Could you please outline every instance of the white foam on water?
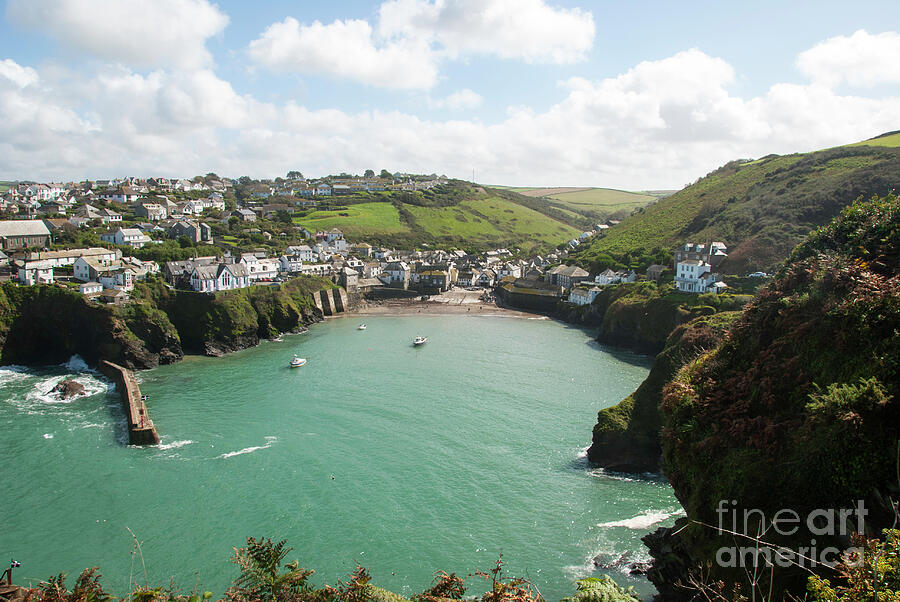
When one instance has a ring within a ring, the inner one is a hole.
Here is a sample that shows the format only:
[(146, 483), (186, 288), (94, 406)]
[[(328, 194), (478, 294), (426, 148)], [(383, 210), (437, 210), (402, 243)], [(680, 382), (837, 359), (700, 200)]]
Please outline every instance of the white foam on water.
[(193, 440), (179, 440), (169, 443), (157, 445), (158, 449), (162, 450), (166, 450), (175, 449), (188, 445), (195, 443)]
[(9, 384), (25, 380), (32, 376), (27, 371), (27, 367), (16, 365), (10, 365), (0, 368), (0, 387)]
[(601, 468), (596, 468), (586, 471), (589, 476), (597, 478), (609, 479), (627, 482), (633, 482), (639, 480), (623, 473), (615, 473), (607, 472), (604, 468), (600, 467)]
[(42, 434), (44, 439), (51, 439), (53, 438), (53, 434), (49, 433)]
[[(108, 391), (106, 383), (102, 382), (92, 375), (88, 374), (80, 374), (75, 376), (66, 376), (62, 377), (56, 376), (44, 379), (34, 384), (33, 389), (26, 394), (26, 401), (35, 404), (45, 404), (50, 405), (69, 404), (81, 398)], [(77, 382), (85, 387), (84, 393), (68, 398), (64, 398), (58, 393), (53, 393), (53, 389), (61, 382), (68, 379)]]
[(576, 458), (580, 460), (586, 459), (588, 454), (588, 450), (590, 446), (587, 446), (580, 450), (577, 455)]
[(270, 448), (278, 439), (274, 436), (265, 436), (266, 445), (249, 447), (236, 451), (225, 453), (217, 456), (217, 459), (225, 459), (236, 456), (255, 452), (261, 450)]
[(680, 509), (669, 511), (656, 510), (648, 509), (642, 513), (629, 519), (600, 523), (595, 526), (602, 528), (621, 527), (636, 530), (645, 530), (655, 524), (676, 516), (683, 515), (684, 511)]
[(78, 373), (83, 372), (92, 372), (92, 371), (87, 364), (79, 355), (74, 355), (70, 357), (68, 362), (61, 365), (69, 371)]

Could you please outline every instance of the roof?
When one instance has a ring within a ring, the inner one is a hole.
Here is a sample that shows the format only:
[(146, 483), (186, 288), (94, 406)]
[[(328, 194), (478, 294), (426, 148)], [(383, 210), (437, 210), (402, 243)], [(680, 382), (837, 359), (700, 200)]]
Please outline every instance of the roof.
[(557, 269), (554, 274), (572, 277), (585, 277), (589, 276), (589, 273), (583, 269), (577, 266), (562, 266), (561, 269)]
[(19, 236), (49, 236), (49, 231), (42, 220), (9, 220), (7, 221), (0, 221), (0, 237)]

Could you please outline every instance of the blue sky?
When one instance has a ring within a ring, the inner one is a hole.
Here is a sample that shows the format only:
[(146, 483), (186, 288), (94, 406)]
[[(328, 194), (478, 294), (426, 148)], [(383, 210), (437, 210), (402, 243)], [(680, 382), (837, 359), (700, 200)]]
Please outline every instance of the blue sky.
[(900, 13), (896, 2), (556, 2), (541, 0), (402, 0), (330, 2), (163, 0), (5, 0), (0, 25), (0, 141), (0, 179), (72, 179), (134, 175), (186, 176), (211, 171), (232, 176), (272, 177), (296, 168), (310, 176), (369, 168), (444, 173), (490, 183), (525, 185), (591, 185), (635, 189), (678, 188), (733, 158), (812, 150), (859, 140), (900, 127)]

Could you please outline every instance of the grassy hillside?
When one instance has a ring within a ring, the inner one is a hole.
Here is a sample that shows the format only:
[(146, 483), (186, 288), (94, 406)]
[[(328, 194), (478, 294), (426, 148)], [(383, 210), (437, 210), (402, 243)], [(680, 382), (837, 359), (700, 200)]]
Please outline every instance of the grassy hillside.
[(477, 250), (501, 246), (531, 251), (554, 247), (578, 235), (588, 223), (585, 217), (577, 213), (556, 208), (545, 200), (527, 197), (510, 190), (487, 189), (454, 180), (448, 186), (436, 188), (432, 191), (363, 194), (331, 199), (332, 207), (294, 218), (294, 222), (312, 230), (325, 230), (336, 227), (342, 230), (350, 240), (395, 246), (409, 247), (431, 244)]
[(5, 193), (12, 186), (13, 182), (10, 182), (0, 181), (0, 194)]
[(354, 240), (371, 236), (406, 234), (410, 233), (409, 226), (401, 220), (397, 209), (392, 203), (378, 202), (369, 202), (349, 206), (333, 211), (316, 211), (302, 218), (295, 218), (294, 221), (312, 231), (321, 230), (328, 230), (336, 227), (342, 230), (350, 240)]
[(850, 146), (870, 146), (893, 147), (900, 147), (900, 131), (895, 131), (886, 133), (868, 140), (863, 141), (849, 145)]
[(584, 187), (586, 188), (559, 187), (555, 188), (512, 188), (512, 190), (526, 196), (545, 198), (551, 205), (563, 210), (567, 210), (589, 218), (595, 221), (604, 220), (614, 216), (623, 217), (629, 214), (634, 210), (652, 203), (665, 194), (639, 193), (613, 189)]
[[(751, 162), (734, 161), (716, 170), (692, 185), (637, 212), (610, 231), (608, 235), (576, 253), (577, 259), (586, 265), (602, 254), (619, 254), (655, 248), (672, 249), (686, 241), (722, 240), (729, 246), (729, 258), (721, 268), (727, 273), (742, 273), (775, 267), (813, 229), (827, 223), (845, 207), (859, 197), (887, 193), (900, 183), (900, 148), (867, 145), (842, 147), (805, 154), (782, 156), (773, 155)], [(893, 135), (882, 139), (889, 142)]]

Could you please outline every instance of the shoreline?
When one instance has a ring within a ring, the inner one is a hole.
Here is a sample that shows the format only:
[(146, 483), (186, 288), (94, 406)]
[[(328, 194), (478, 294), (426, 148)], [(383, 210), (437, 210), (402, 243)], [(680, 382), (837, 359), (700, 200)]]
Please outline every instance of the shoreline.
[(325, 319), (332, 319), (345, 317), (388, 316), (392, 317), (426, 315), (464, 315), (481, 316), (490, 315), (508, 317), (536, 319), (553, 319), (548, 314), (501, 307), (495, 303), (478, 301), (474, 302), (455, 302), (451, 300), (434, 300), (422, 301), (418, 299), (393, 299), (380, 301), (364, 301), (352, 309)]

